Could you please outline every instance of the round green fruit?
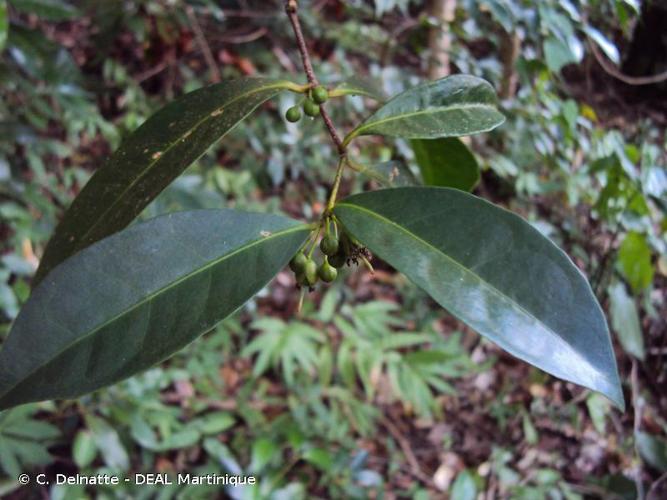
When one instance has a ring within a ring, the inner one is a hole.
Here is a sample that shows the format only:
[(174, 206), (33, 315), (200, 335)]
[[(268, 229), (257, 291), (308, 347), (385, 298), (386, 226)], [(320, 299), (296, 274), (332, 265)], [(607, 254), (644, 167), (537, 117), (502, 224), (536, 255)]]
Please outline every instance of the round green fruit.
[(314, 117), (318, 116), (320, 112), (319, 104), (314, 103), (312, 100), (308, 99), (304, 102), (303, 108), (304, 112), (307, 116)]
[(318, 272), (317, 265), (314, 260), (310, 259), (305, 263), (304, 273), (306, 281), (308, 285), (313, 286), (317, 282), (318, 276)]
[(297, 274), (303, 271), (308, 260), (306, 256), (302, 252), (298, 252), (292, 259), (289, 264), (290, 269)]
[(323, 253), (328, 256), (332, 256), (336, 254), (339, 248), (339, 244), (338, 240), (335, 236), (327, 234), (322, 239), (320, 243), (320, 248)]
[(327, 91), (324, 87), (320, 86), (318, 86), (312, 89), (312, 97), (315, 103), (320, 104), (321, 104), (327, 101), (329, 96)]
[(318, 274), (321, 280), (328, 283), (334, 281), (337, 276), (337, 270), (333, 267), (325, 260), (319, 268), (318, 270)]
[(294, 123), (299, 121), (301, 117), (301, 110), (296, 106), (291, 106), (286, 112), (285, 116), (287, 120), (288, 121)]

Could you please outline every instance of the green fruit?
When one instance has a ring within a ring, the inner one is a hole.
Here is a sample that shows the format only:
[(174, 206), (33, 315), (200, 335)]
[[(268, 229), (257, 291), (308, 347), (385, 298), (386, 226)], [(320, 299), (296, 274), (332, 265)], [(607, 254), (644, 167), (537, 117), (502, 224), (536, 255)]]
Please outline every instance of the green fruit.
[(307, 285), (307, 282), (305, 274), (302, 272), (298, 272), (295, 277), (296, 279), (297, 285), (301, 287)]
[(328, 260), (329, 264), (335, 268), (341, 268), (345, 265), (347, 258), (347, 256), (343, 253), (345, 252), (339, 252), (334, 255), (328, 258)]
[(339, 244), (338, 240), (335, 236), (327, 234), (322, 239), (320, 243), (320, 248), (323, 253), (328, 256), (332, 256), (336, 254), (339, 248)]
[(303, 271), (308, 260), (306, 256), (302, 252), (298, 252), (292, 259), (289, 264), (290, 269), (297, 274)]
[(325, 260), (319, 268), (318, 270), (318, 274), (320, 278), (323, 282), (327, 282), (327, 283), (331, 282), (335, 280), (337, 276), (337, 270), (333, 267)]
[(317, 269), (317, 265), (314, 260), (310, 259), (305, 263), (304, 273), (306, 281), (308, 285), (312, 286), (316, 283), (318, 278)]
[(301, 110), (296, 106), (291, 106), (286, 112), (285, 116), (288, 121), (294, 123), (299, 121), (301, 117)]
[(320, 104), (325, 103), (328, 99), (328, 94), (327, 90), (323, 87), (322, 86), (318, 86), (312, 89), (312, 97), (315, 103)]
[(303, 108), (304, 112), (307, 116), (314, 117), (318, 116), (320, 112), (320, 110), (319, 105), (318, 105), (308, 98), (304, 103)]

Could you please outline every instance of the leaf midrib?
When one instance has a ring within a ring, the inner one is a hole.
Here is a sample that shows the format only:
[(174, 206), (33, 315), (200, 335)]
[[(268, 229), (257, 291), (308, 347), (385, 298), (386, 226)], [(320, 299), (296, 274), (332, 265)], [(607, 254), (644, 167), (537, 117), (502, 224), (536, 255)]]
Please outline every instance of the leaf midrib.
[(42, 368), (56, 359), (64, 353), (93, 336), (101, 330), (126, 315), (150, 302), (157, 296), (161, 294), (200, 273), (204, 272), (241, 252), (249, 249), (264, 242), (295, 232), (302, 231), (310, 227), (306, 224), (300, 224), (295, 226), (273, 233), (271, 235), (257, 239), (240, 247), (233, 251), (213, 260), (204, 266), (193, 271), (147, 295), (142, 299), (94, 328), (88, 333), (79, 337), (73, 342), (67, 345), (38, 366), (5, 391), (0, 394), (0, 400), (9, 394), (21, 383), (27, 380)]
[[(81, 237), (78, 242), (77, 247), (80, 247), (80, 243), (84, 242), (89, 235), (99, 224), (108, 213), (119, 204), (121, 199), (157, 164), (165, 157), (167, 153), (177, 146), (184, 136), (190, 137), (198, 128), (211, 119), (214, 119), (209, 112), (206, 116), (182, 134), (163, 151), (161, 151), (160, 157), (148, 164), (123, 191), (118, 195), (117, 200), (111, 204), (99, 215), (97, 219)], [(216, 109), (227, 108), (239, 100), (260, 92), (274, 89), (287, 88), (286, 81), (279, 81), (270, 85), (259, 87), (243, 94), (239, 95)], [(221, 137), (230, 132), (230, 127)], [(234, 126), (244, 119), (246, 115), (238, 121)]]
[[(420, 243), (441, 255), (450, 262), (478, 280), (482, 285), (498, 296), (512, 304), (521, 312), (534, 320), (550, 333), (559, 338), (566, 340), (533, 314), (507, 295), (484, 279), (479, 275), (445, 253), (427, 241), (411, 232), (402, 226), (387, 218), (373, 211), (360, 206), (347, 203), (338, 203), (337, 206), (343, 206), (363, 212), (379, 220), (396, 228), (405, 233)], [(574, 349), (569, 342), (565, 342), (569, 345)]]
[[(395, 115), (382, 119), (369, 122), (367, 121), (348, 134), (350, 140), (359, 135), (366, 129), (389, 122), (421, 115), (426, 114), (432, 114), (450, 111), (454, 109), (488, 108), (500, 114), (497, 110), (496, 107), (490, 104), (470, 103), (462, 104), (427, 108), (408, 113), (404, 113), (399, 115)], [(371, 120), (374, 115), (368, 118)], [(484, 131), (489, 129), (479, 130)], [(388, 105), (392, 103), (387, 103)]]

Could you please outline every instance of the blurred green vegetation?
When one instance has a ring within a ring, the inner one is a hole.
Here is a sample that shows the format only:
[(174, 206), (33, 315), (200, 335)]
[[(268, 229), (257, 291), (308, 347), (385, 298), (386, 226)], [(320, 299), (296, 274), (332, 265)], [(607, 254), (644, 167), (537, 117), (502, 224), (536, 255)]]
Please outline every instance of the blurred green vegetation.
[[(482, 172), (474, 192), (520, 213), (565, 249), (590, 279), (614, 333), (627, 400), (641, 403), (622, 415), (604, 400), (517, 362), (446, 315), (409, 282), (380, 263), (374, 277), (361, 270), (345, 272), (345, 280), (308, 296), (302, 317), (295, 318), (296, 294), (287, 272), (232, 317), (163, 364), (129, 380), (74, 401), (28, 405), (0, 413), (0, 493), (27, 499), (43, 490), (54, 498), (324, 498), (475, 498), (484, 491), (488, 498), (636, 498), (639, 484), (660, 497), (658, 479), (667, 470), (666, 349), (667, 223), (666, 93), (664, 83), (638, 88), (618, 82), (598, 65), (592, 49), (621, 66), (646, 3), (629, 0), (552, 1), (458, 0), (448, 31), (450, 70), (484, 77), (498, 89), (507, 121), (501, 128), (468, 141)], [(61, 214), (92, 173), (127, 134), (171, 98), (211, 82), (218, 70), (222, 78), (259, 74), (304, 81), (291, 33), (279, 2), (185, 0), (0, 0), (0, 316), (3, 337), (28, 294), (38, 259)], [(311, 218), (322, 209), (337, 157), (319, 120), (288, 124), (282, 117), (295, 98), (287, 94), (259, 110), (197, 162), (144, 211), (143, 218), (188, 208), (232, 206)], [(435, 51), (428, 34), (444, 25), (420, 1), (300, 2), (300, 13), (318, 76), (326, 83), (363, 75), (389, 96), (426, 78)], [(240, 473), (257, 476), (256, 487), (141, 487), (19, 486), (19, 473), (76, 473), (147, 472)], [(359, 160), (415, 162), (410, 144), (365, 138)], [(359, 97), (348, 97), (329, 110), (342, 130), (363, 117), (372, 103)], [(358, 175), (344, 180), (345, 193), (374, 183)], [(203, 57), (210, 49), (216, 70)]]

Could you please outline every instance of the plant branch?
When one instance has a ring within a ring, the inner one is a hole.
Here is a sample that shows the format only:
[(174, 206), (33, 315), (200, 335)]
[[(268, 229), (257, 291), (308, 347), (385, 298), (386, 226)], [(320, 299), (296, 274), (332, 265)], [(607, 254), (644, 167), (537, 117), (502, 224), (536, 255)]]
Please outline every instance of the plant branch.
[(219, 83), (221, 80), (221, 76), (210, 47), (207, 42), (196, 16), (194, 9), (191, 5), (185, 5), (185, 11), (192, 29), (195, 35), (196, 40), (202, 52), (207, 65), (208, 65), (210, 72), (210, 78), (213, 83)]
[(667, 71), (662, 72), (651, 76), (633, 76), (627, 75), (618, 70), (613, 64), (607, 61), (598, 48), (594, 41), (589, 41), (589, 45), (596, 60), (605, 72), (611, 76), (627, 84), (636, 86), (656, 84), (667, 80)]
[[(293, 29), (305, 72), (309, 83), (312, 88), (320, 84), (314, 72), (308, 52), (303, 34), (297, 12), (298, 8), (298, 4), (297, 0), (287, 0), (285, 4), (285, 10)], [(335, 144), (340, 155), (345, 155), (346, 149), (330, 117), (326, 111), (323, 105), (320, 105), (320, 113), (331, 138)]]

